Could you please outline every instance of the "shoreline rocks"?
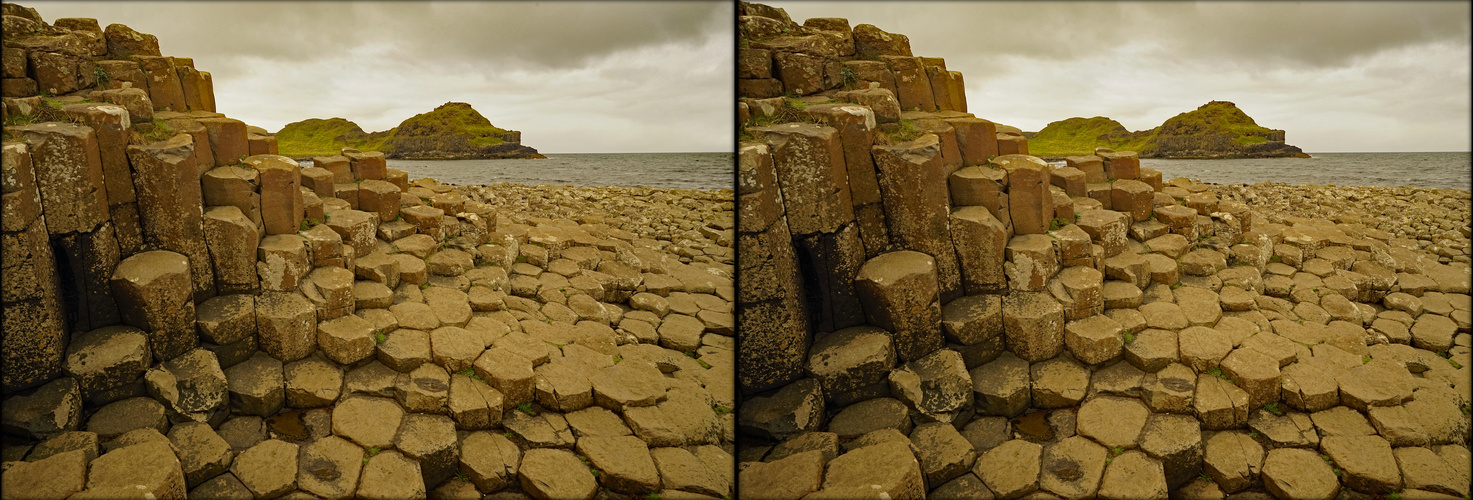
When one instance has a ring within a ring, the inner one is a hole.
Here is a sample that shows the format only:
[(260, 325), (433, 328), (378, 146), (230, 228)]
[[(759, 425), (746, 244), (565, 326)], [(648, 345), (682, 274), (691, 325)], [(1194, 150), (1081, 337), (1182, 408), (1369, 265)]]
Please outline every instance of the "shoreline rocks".
[[(957, 71), (945, 72), (940, 58), (914, 57), (906, 38), (840, 19), (789, 20), (781, 9), (740, 2), (739, 119), (749, 124), (739, 149), (742, 274), (743, 316), (761, 314), (760, 331), (743, 330), (739, 362), (773, 368), (756, 377), (743, 373), (738, 461), (742, 490), (793, 498), (848, 498), (875, 488), (903, 498), (1221, 498), (1226, 497), (1323, 498), (1468, 490), (1467, 451), (1470, 447), (1473, 347), (1469, 247), (1473, 208), (1468, 191), (1270, 184), (1215, 186), (1141, 167), (1136, 152), (1099, 149), (1056, 168), (1028, 154), (1027, 137), (1002, 131), (981, 139), (953, 124), (982, 119), (967, 113)], [(810, 239), (842, 234), (845, 223), (858, 225), (864, 255), (851, 266), (838, 249), (809, 253)], [(913, 127), (831, 119), (832, 108), (876, 115), (896, 98)], [(833, 322), (842, 300), (846, 277), (864, 308), (861, 322)], [(851, 192), (830, 197), (842, 210), (814, 210), (809, 193), (847, 180)], [(803, 128), (807, 137), (833, 137), (822, 147), (804, 147), (801, 162), (781, 130)], [(771, 314), (772, 290), (801, 290), (788, 317)], [(917, 179), (945, 179), (946, 193), (893, 187)], [(825, 80), (831, 63), (850, 70), (858, 81)], [(842, 40), (850, 39), (872, 62), (846, 54)], [(948, 294), (948, 271), (965, 285)]]

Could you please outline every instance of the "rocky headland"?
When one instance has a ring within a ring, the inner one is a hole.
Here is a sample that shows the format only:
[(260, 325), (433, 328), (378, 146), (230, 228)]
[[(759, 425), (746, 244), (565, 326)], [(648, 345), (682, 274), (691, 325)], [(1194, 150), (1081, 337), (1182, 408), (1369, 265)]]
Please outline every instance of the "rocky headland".
[(1215, 186), (1140, 167), (1137, 152), (1089, 147), (1056, 168), (1029, 152), (1029, 139), (969, 113), (960, 72), (946, 70), (942, 58), (913, 56), (905, 36), (832, 17), (793, 22), (780, 8), (739, 3), (739, 151), (738, 478), (742, 498), (1380, 498), (1457, 498), (1469, 492), (1470, 396), (1470, 199), (1468, 191), (1266, 184)]
[(1137, 151), (1142, 158), (1180, 159), (1210, 159), (1308, 157), (1300, 148), (1286, 144), (1284, 131), (1262, 127), (1233, 103), (1225, 101), (1212, 101), (1192, 111), (1182, 113), (1149, 130), (1130, 132), (1117, 122), (1106, 117), (1072, 118), (1051, 123), (1040, 131), (1026, 134), (1035, 154), (1052, 162), (1071, 155), (1087, 155), (1097, 147)]
[(310, 119), (288, 124), (275, 134), (281, 145), (282, 154), (300, 159), (330, 155), (342, 148), (383, 152), (391, 159), (432, 160), (476, 159), (522, 159), (545, 158), (534, 148), (521, 144), (521, 132), (497, 128), (467, 103), (449, 102), (432, 111), (413, 116), (390, 130), (370, 133), (364, 132), (357, 124), (342, 118)]
[(154, 498), (720, 498), (734, 495), (734, 192), (518, 185), (452, 186), (387, 167), (383, 153), (339, 148), (315, 158), (308, 169), (277, 153), (277, 138), (214, 111), (210, 78), (187, 59), (160, 56), (156, 39), (115, 23), (102, 30), (95, 19), (42, 19), (35, 10), (5, 3), (2, 238), (3, 333), (0, 421), (0, 497), (9, 498), (103, 499)]

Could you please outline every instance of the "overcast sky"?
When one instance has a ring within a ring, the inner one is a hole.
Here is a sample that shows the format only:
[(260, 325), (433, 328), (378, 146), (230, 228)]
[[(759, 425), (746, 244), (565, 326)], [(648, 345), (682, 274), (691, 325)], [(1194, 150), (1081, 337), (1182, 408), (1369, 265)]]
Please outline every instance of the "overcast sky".
[(964, 73), (970, 113), (1032, 132), (1069, 117), (1108, 116), (1131, 130), (1145, 130), (1212, 100), (1232, 101), (1262, 126), (1286, 130), (1287, 142), (1310, 152), (1373, 151), (1470, 151), (1470, 127), (1470, 2), (1302, 2), (1111, 3), (1107, 2), (926, 2), (773, 2), (767, 4), (784, 8), (796, 23), (812, 17), (845, 17), (851, 25), (872, 24), (888, 32), (908, 35), (915, 55), (945, 57), (948, 69)]
[(711, 2), (230, 2), (66, 2), (26, 1), (48, 22), (65, 17), (95, 17), (103, 27), (117, 22), (158, 37), (163, 55), (193, 58), (198, 69), (212, 73), (218, 112), (274, 132), (288, 123), (309, 118), (345, 117), (370, 132), (390, 129), (405, 119), (451, 101), (467, 102), (498, 127), (523, 131), (522, 142), (543, 152), (691, 152), (732, 150), (734, 113), (732, 4)]

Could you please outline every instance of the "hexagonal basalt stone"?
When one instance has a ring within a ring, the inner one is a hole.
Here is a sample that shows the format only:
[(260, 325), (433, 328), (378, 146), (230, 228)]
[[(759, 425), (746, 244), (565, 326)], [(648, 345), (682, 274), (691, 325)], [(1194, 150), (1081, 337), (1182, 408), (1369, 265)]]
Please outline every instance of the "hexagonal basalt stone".
[(349, 439), (364, 447), (386, 449), (393, 446), (394, 439), (404, 415), (403, 409), (391, 399), (359, 396), (351, 396), (346, 398), (335, 407), (332, 416), (333, 434)]
[(1089, 383), (1090, 373), (1088, 369), (1066, 356), (1058, 356), (1051, 359), (1030, 365), (1032, 384), (1032, 401), (1034, 406), (1040, 408), (1062, 408), (1077, 405), (1085, 396)]
[(979, 401), (978, 411), (985, 414), (1011, 417), (1020, 413), (1028, 407), (1031, 402), (1029, 364), (1010, 353), (1005, 353), (996, 359), (974, 369), (970, 373), (973, 383), (973, 390), (977, 393), (974, 397)]
[(297, 485), (300, 490), (328, 499), (344, 499), (352, 497), (362, 471), (364, 450), (351, 442), (338, 436), (330, 436), (310, 442), (302, 446), (298, 460)]
[(597, 490), (597, 483), (587, 467), (571, 452), (564, 450), (540, 448), (529, 450), (523, 455), (517, 474), (523, 490), (536, 498), (581, 499), (585, 500), (593, 498)]
[(340, 364), (351, 364), (373, 355), (376, 344), (374, 336), (375, 326), (357, 315), (349, 314), (331, 320), (322, 322), (317, 325), (317, 340), (326, 355)]
[(1081, 435), (1092, 438), (1109, 447), (1134, 448), (1151, 412), (1137, 399), (1108, 396), (1100, 396), (1086, 402), (1080, 407), (1077, 418), (1077, 432)]
[(1041, 467), (1042, 449), (1040, 445), (1024, 440), (1015, 439), (1004, 443), (982, 454), (978, 459), (973, 471), (997, 497), (1007, 499), (1018, 498), (1038, 490)]
[(939, 349), (926, 356), (906, 364), (889, 373), (889, 382), (892, 393), (922, 414), (935, 416), (964, 409), (973, 405), (972, 386), (962, 358), (958, 352), (947, 349)]
[(226, 471), (235, 455), (229, 444), (205, 422), (189, 422), (174, 426), (167, 436), (177, 452), (187, 484), (192, 488)]
[(459, 449), (454, 422), (447, 416), (412, 413), (404, 417), (395, 441), (395, 446), (408, 457), (419, 462), (424, 484), (431, 488), (447, 479), (455, 473), (459, 459)]
[(285, 396), (282, 363), (263, 352), (258, 352), (249, 359), (224, 370), (229, 389), (230, 407), (233, 413), (256, 415), (264, 417), (275, 414), (283, 403)]
[(864, 389), (885, 382), (887, 373), (894, 367), (896, 358), (891, 340), (887, 332), (878, 328), (867, 326), (859, 326), (833, 332), (817, 340), (809, 350), (808, 373), (822, 385), (825, 398), (832, 404), (841, 405), (854, 402)]
[(167, 430), (168, 424), (163, 406), (153, 399), (144, 397), (135, 397), (108, 404), (99, 409), (89, 418), (85, 429), (90, 432), (94, 432), (103, 440), (115, 438), (132, 430), (150, 428), (162, 433)]
[(330, 405), (338, 399), (343, 385), (343, 374), (341, 368), (334, 364), (324, 360), (310, 358), (286, 364), (283, 371), (286, 406), (297, 408), (316, 408)]
[(418, 462), (405, 456), (398, 451), (389, 450), (369, 458), (363, 469), (355, 496), (359, 498), (372, 499), (380, 499), (425, 498), (426, 490)]
[(231, 466), (232, 473), (258, 498), (273, 498), (297, 488), (297, 462), (299, 446), (288, 442), (272, 439), (259, 443), (239, 455)]
[(133, 327), (116, 325), (101, 328), (85, 333), (68, 346), (64, 367), (66, 373), (74, 377), (84, 399), (90, 399), (101, 395), (106, 391), (132, 382), (145, 372), (152, 361), (144, 332)]

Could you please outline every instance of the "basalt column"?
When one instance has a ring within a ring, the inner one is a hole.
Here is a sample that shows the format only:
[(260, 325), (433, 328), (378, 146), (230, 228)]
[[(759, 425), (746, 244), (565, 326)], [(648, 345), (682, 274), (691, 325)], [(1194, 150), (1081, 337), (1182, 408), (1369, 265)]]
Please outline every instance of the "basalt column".
[(761, 143), (743, 143), (739, 149), (739, 172), (738, 203), (740, 218), (738, 248), (742, 256), (738, 273), (738, 334), (744, 355), (738, 357), (739, 384), (744, 392), (757, 392), (785, 384), (802, 376), (809, 340), (808, 320), (803, 301), (803, 287), (784, 209), (783, 194), (779, 188), (769, 146)]
[(886, 216), (892, 239), (896, 247), (926, 253), (934, 258), (942, 302), (948, 302), (962, 295), (960, 272), (948, 222), (950, 206), (946, 173), (941, 161), (941, 143), (934, 134), (928, 134), (916, 140), (894, 145), (876, 146), (871, 150), (879, 172), (879, 182), (883, 196)]
[(760, 140), (768, 144), (781, 193), (788, 224), (799, 259), (799, 268), (807, 294), (807, 307), (814, 331), (822, 333), (863, 323), (863, 314), (853, 290), (853, 279), (864, 259), (864, 249), (855, 226), (851, 193), (839, 131), (831, 127), (802, 123), (790, 123), (774, 126), (748, 129)]

